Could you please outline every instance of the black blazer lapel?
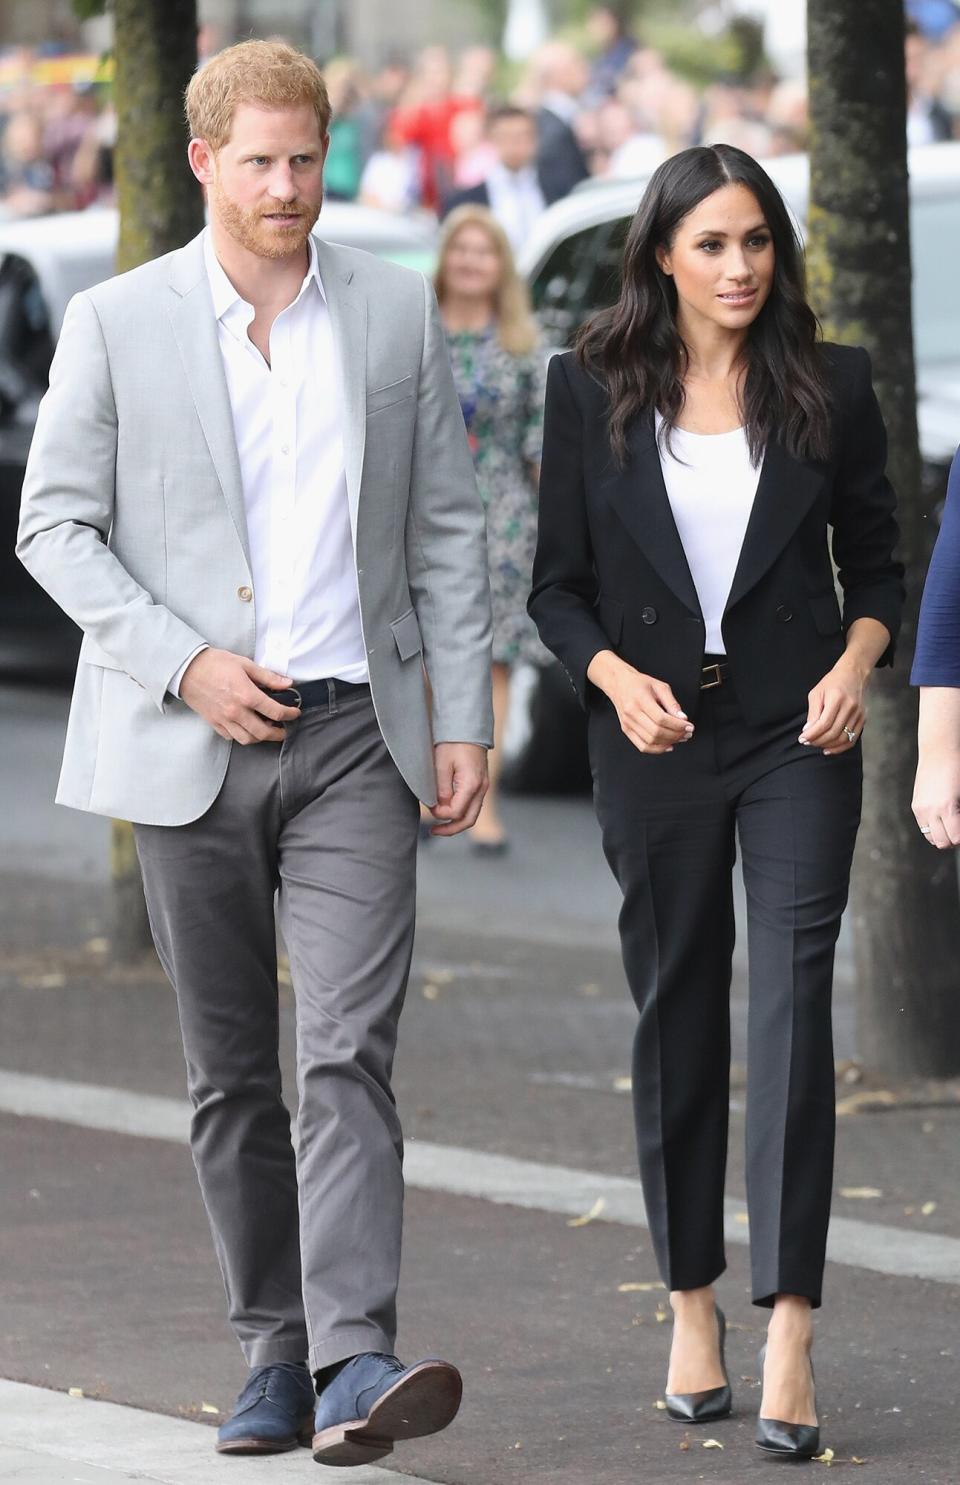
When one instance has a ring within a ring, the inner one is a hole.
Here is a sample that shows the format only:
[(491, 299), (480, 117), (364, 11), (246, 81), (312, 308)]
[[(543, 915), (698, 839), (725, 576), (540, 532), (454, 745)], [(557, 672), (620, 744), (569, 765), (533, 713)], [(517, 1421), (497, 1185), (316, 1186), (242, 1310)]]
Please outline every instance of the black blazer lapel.
[(699, 602), (685, 553), (673, 515), (663, 477), (652, 411), (647, 410), (635, 419), (627, 435), (628, 460), (622, 469), (613, 464), (603, 484), (607, 495), (627, 529), (659, 576), (694, 616), (702, 617)]
[(725, 613), (755, 585), (778, 557), (809, 511), (821, 489), (826, 475), (826, 468), (814, 462), (792, 458), (778, 442), (771, 440), (767, 446), (756, 492), (739, 559), (725, 609)]

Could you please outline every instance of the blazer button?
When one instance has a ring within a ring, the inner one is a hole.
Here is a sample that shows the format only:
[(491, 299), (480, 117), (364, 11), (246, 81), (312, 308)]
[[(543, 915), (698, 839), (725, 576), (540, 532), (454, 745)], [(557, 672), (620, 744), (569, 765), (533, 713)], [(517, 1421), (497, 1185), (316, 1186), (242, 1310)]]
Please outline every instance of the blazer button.
[(248, 586), (244, 585), (239, 587), (237, 591), (237, 595), (240, 600), (246, 603), (251, 602), (253, 597), (252, 589)]
[(784, 605), (780, 605), (776, 611), (776, 617), (779, 622), (784, 623), (790, 622), (793, 617), (793, 613), (791, 609)]
[(641, 615), (641, 620), (646, 625), (652, 625), (658, 621), (658, 612), (654, 607), (649, 606), (642, 608)]

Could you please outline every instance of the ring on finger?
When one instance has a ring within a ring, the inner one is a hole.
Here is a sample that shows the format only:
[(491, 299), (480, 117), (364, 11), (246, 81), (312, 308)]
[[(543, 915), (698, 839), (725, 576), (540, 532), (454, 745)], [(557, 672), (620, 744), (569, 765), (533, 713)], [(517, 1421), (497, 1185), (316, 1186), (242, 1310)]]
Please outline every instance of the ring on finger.
[(858, 734), (856, 730), (846, 726), (844, 726), (843, 731), (851, 744), (856, 742)]
[(932, 829), (932, 825), (921, 825), (919, 828), (922, 834), (926, 836), (930, 836)]

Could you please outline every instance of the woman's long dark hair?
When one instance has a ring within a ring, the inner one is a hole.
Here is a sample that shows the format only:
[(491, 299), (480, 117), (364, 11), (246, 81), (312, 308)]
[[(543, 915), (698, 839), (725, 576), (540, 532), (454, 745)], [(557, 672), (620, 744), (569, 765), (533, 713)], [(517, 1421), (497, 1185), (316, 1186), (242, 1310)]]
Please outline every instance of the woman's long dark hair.
[(769, 297), (749, 328), (744, 350), (745, 374), (742, 386), (742, 412), (751, 456), (758, 465), (766, 442), (774, 436), (794, 458), (824, 459), (828, 456), (830, 421), (823, 368), (817, 350), (818, 322), (806, 299), (802, 247), (781, 195), (769, 176), (751, 156), (732, 146), (719, 144), (686, 149), (661, 164), (650, 180), (631, 225), (625, 246), (620, 297), (616, 304), (596, 314), (580, 330), (575, 347), (582, 364), (606, 385), (610, 399), (610, 434), (614, 453), (622, 465), (627, 457), (626, 426), (640, 412), (655, 406), (663, 416), (667, 439), (682, 412), (688, 353), (677, 327), (677, 293), (673, 278), (659, 268), (657, 249), (670, 249), (680, 223), (706, 197), (730, 183), (741, 184), (754, 194), (772, 235), (775, 258), (774, 280)]

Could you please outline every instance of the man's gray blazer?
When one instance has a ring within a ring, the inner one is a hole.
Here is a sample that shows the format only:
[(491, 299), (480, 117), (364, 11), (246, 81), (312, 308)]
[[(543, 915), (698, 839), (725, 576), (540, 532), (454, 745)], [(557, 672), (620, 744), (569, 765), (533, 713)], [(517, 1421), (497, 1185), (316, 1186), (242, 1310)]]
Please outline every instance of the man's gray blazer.
[[(57, 799), (65, 805), (144, 823), (180, 825), (204, 814), (221, 789), (232, 745), (166, 689), (183, 662), (202, 643), (253, 657), (256, 619), (238, 452), (200, 236), (184, 248), (76, 296), (68, 307), (25, 473), (17, 553), (36, 579), (84, 631)], [(342, 376), (344, 454), (362, 622), (373, 700), (383, 737), (404, 779), (419, 799), (436, 801), (432, 742), (491, 743), (489, 583), (482, 511), (433, 291), (421, 276), (362, 252), (317, 241), (318, 258)], [(425, 695), (424, 666), (433, 692), (432, 728)]]

